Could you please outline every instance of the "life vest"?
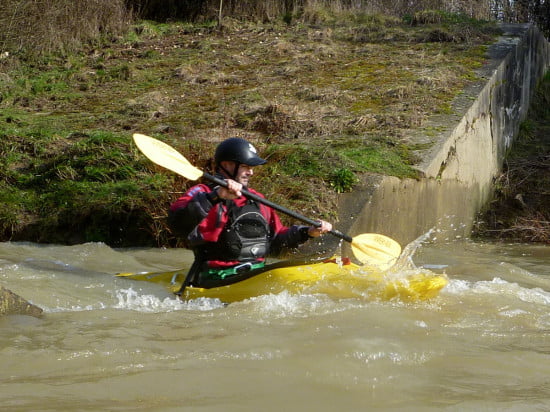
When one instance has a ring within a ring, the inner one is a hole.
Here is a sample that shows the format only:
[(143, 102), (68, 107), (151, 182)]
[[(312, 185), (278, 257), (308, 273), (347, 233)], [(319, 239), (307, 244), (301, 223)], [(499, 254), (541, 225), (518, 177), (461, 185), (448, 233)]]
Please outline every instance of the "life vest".
[(237, 260), (242, 262), (253, 261), (266, 256), (269, 251), (269, 245), (270, 229), (265, 217), (263, 216), (257, 203), (249, 199), (244, 206), (238, 207), (233, 201), (229, 202), (227, 213), (228, 213), (228, 221), (217, 243), (209, 248), (206, 256), (207, 260)]

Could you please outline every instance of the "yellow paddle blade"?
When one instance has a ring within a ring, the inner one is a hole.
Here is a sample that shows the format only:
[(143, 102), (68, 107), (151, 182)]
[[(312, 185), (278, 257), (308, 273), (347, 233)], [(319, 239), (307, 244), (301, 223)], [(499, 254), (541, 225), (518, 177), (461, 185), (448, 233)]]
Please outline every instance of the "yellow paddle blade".
[(398, 242), (384, 235), (373, 233), (365, 233), (354, 237), (351, 244), (353, 253), (358, 260), (364, 264), (375, 266), (381, 270), (386, 270), (395, 264), (401, 253), (401, 247)]
[[(179, 269), (177, 270), (161, 272), (130, 272), (118, 273), (114, 276), (121, 277), (126, 279), (142, 281), (147, 281), (156, 283), (167, 284), (181, 283), (185, 278), (188, 269)], [(178, 287), (179, 290), (179, 284)]]
[(190, 180), (197, 180), (203, 175), (202, 171), (194, 166), (182, 155), (172, 147), (158, 140), (145, 135), (136, 133), (133, 136), (134, 141), (143, 154), (153, 162), (170, 170)]

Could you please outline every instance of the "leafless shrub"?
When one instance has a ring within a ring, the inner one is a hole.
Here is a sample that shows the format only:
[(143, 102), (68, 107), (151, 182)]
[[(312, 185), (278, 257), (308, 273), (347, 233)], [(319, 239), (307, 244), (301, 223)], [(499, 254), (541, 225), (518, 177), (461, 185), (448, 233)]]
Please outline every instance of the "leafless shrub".
[[(492, 3), (488, 0), (478, 1), (456, 0), (397, 0), (390, 2), (383, 0), (363, 1), (341, 0), (223, 0), (194, 0), (190, 1), (162, 0), (3, 0), (3, 11), (0, 15), (0, 52), (23, 52), (30, 55), (44, 55), (54, 51), (67, 53), (78, 49), (82, 44), (95, 40), (104, 35), (118, 35), (126, 31), (133, 12), (145, 18), (170, 19), (220, 19), (220, 23), (226, 18), (241, 18), (250, 20), (271, 21), (281, 18), (286, 21), (300, 19), (311, 24), (329, 21), (336, 14), (348, 13), (351, 18), (368, 14), (375, 16), (386, 15), (383, 21), (373, 20), (371, 25), (363, 27), (363, 31), (354, 35), (360, 39), (368, 38), (380, 28), (392, 24), (391, 16), (398, 18), (417, 13), (417, 21), (437, 23), (438, 14), (429, 10), (441, 10), (466, 13), (476, 17), (489, 14)], [(440, 34), (435, 41), (443, 41)], [(324, 36), (330, 33), (320, 33)]]
[(495, 7), (496, 0), (368, 0), (265, 0), (261, 1), (253, 0), (190, 0), (186, 1), (168, 0), (126, 0), (126, 4), (143, 17), (157, 19), (183, 18), (188, 20), (225, 18), (226, 17), (252, 19), (260, 21), (270, 21), (282, 18), (288, 21), (295, 19), (300, 19), (311, 24), (326, 22), (334, 13), (359, 12), (369, 14), (382, 14), (401, 17), (414, 14), (424, 10), (442, 10), (455, 13), (463, 13), (476, 18), (488, 18)]
[(496, 180), (497, 198), (494, 204), (494, 209), (487, 212), (485, 218), (486, 222), (480, 222), (478, 232), (503, 239), (510, 239), (527, 242), (537, 242), (550, 244), (550, 211), (548, 207), (550, 199), (550, 194), (546, 188), (550, 179), (550, 155), (542, 154), (537, 156), (525, 158), (521, 157), (508, 162), (506, 170)]
[(412, 20), (412, 24), (438, 24), (442, 22), (443, 16), (441, 13), (435, 10), (423, 10), (418, 12), (414, 15)]
[(523, 216), (517, 218), (516, 222), (509, 230), (514, 233), (519, 240), (529, 242), (537, 242), (550, 244), (550, 217), (536, 211), (533, 215), (525, 217)]

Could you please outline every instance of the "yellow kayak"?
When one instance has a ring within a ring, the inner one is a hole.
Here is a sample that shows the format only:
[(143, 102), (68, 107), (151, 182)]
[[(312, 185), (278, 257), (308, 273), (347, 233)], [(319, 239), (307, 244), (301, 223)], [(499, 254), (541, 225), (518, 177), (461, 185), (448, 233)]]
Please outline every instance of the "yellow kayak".
[[(278, 262), (250, 272), (249, 277), (241, 276), (242, 280), (223, 286), (204, 288), (188, 286), (180, 297), (185, 300), (189, 300), (203, 297), (210, 298), (217, 298), (226, 303), (245, 300), (252, 297), (269, 294), (276, 294), (286, 291), (295, 294), (310, 294), (321, 293), (337, 298), (358, 298), (388, 300), (395, 299), (406, 301), (426, 300), (435, 297), (448, 281), (446, 276), (433, 273), (425, 269), (415, 269), (383, 272), (369, 267), (361, 266), (352, 263), (347, 259), (333, 258), (327, 260)], [(163, 283), (174, 293), (178, 291), (185, 278), (187, 269), (166, 272), (144, 273), (121, 273), (116, 276), (132, 279)]]

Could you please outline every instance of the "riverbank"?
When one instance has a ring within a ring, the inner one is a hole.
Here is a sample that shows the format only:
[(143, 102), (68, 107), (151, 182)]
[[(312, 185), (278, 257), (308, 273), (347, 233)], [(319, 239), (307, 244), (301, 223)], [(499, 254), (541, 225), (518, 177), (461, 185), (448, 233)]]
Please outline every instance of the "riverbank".
[(535, 94), (527, 119), (523, 123), (518, 137), (506, 158), (503, 171), (498, 177), (495, 183), (495, 198), (481, 215), (473, 236), (480, 238), (494, 238), (506, 240), (525, 242), (537, 242), (550, 244), (550, 71), (539, 86)]
[(349, 192), (365, 173), (415, 178), (415, 150), (421, 148), (404, 139), (405, 132), (422, 127), (429, 115), (452, 112), (450, 102), (476, 79), (476, 71), (486, 62), (485, 49), (498, 31), (495, 26), (452, 15), (434, 12), (412, 22), (391, 17), (359, 15), (289, 25), (240, 23), (228, 19), (221, 28), (208, 25), (138, 23), (127, 36), (68, 57), (52, 57), (29, 65), (13, 56), (1, 60), (0, 151), (2, 155), (0, 225), (1, 239), (70, 244), (99, 240), (113, 246), (157, 245), (168, 246), (176, 244), (164, 221), (168, 204), (189, 186), (189, 182), (151, 164), (131, 145), (132, 132), (151, 134), (173, 145), (197, 166), (208, 168), (209, 155), (218, 141), (231, 136), (243, 136), (256, 143), (270, 164), (258, 172), (255, 186), (275, 202), (313, 217), (317, 216), (338, 222), (336, 203), (340, 193)]

